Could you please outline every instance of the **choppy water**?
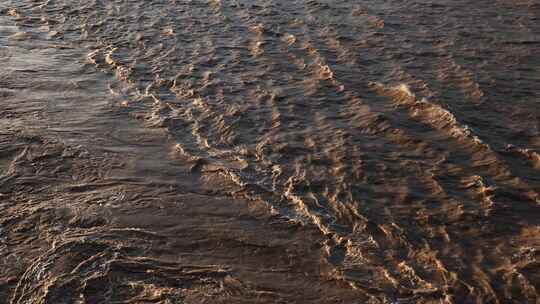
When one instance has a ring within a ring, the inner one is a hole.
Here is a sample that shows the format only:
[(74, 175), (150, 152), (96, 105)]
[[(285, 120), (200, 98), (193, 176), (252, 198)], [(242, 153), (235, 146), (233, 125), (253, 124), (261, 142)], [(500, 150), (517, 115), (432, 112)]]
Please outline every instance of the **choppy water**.
[(0, 170), (0, 194), (3, 198), (0, 237), (1, 270), (0, 293), (7, 303), (358, 303), (539, 303), (540, 275), (540, 3), (535, 0), (458, 1), (274, 0), (197, 1), (183, 0), (4, 0), (0, 5), (0, 127)]

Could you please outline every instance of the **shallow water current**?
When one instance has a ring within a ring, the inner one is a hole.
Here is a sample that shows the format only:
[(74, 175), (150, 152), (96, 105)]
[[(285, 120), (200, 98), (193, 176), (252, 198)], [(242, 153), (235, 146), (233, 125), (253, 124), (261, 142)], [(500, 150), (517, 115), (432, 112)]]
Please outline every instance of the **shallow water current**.
[(373, 303), (540, 303), (540, 2), (533, 0), (423, 0), (409, 1), (387, 0), (3, 0), (0, 4), (0, 303)]

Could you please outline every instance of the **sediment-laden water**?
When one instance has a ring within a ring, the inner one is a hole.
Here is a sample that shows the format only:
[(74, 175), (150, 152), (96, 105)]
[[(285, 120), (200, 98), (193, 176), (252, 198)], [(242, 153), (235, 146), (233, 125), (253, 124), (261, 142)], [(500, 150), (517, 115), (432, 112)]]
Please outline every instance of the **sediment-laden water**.
[(0, 303), (513, 303), (539, 303), (540, 294), (540, 2), (533, 0), (459, 1), (221, 0), (4, 0), (0, 5)]

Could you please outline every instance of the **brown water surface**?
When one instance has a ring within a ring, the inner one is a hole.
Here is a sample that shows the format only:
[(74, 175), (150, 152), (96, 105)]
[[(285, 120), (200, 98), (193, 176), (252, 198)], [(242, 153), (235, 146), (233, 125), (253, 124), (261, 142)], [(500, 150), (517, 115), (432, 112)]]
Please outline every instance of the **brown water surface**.
[(0, 5), (0, 303), (501, 303), (539, 303), (540, 291), (540, 2), (533, 0), (464, 1), (226, 0), (47, 0), (4, 0)]

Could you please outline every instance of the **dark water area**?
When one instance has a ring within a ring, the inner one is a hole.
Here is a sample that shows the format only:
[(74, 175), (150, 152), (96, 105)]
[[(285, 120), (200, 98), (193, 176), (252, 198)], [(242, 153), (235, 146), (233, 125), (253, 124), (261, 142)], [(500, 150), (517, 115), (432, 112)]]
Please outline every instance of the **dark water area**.
[(226, 0), (2, 0), (0, 8), (0, 303), (401, 303), (540, 303), (540, 2), (533, 0), (458, 1)]

